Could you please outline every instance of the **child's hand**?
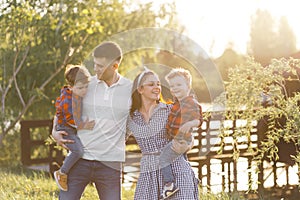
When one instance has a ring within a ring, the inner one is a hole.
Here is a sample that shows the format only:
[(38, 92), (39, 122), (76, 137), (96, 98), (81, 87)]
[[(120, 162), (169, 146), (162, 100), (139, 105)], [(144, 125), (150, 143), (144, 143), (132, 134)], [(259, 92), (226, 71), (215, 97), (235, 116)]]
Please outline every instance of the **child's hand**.
[(193, 128), (193, 124), (190, 120), (189, 122), (187, 122), (184, 124), (179, 128), (179, 132), (186, 133), (184, 134), (190, 133), (192, 128)]
[(95, 120), (91, 120), (90, 122), (88, 117), (84, 122), (83, 130), (84, 129), (89, 130), (93, 130), (93, 129), (95, 125)]

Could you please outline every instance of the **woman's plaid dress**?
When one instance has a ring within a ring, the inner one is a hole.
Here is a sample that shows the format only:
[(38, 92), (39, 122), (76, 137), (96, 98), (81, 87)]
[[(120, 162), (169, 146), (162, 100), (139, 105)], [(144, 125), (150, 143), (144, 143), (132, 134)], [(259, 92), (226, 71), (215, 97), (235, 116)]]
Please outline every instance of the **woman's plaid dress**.
[[(159, 154), (162, 150), (162, 149), (169, 141), (166, 137), (166, 125), (169, 113), (170, 113), (171, 105), (160, 103), (156, 108), (155, 108), (151, 118), (147, 124), (144, 120), (142, 114), (137, 111), (134, 112), (132, 117), (128, 121), (128, 129), (134, 136), (140, 148), (142, 153), (140, 173), (136, 188), (134, 199), (137, 200), (158, 200), (163, 187), (162, 176), (159, 169)], [(180, 190), (168, 199), (171, 200), (199, 200), (198, 187), (198, 181), (188, 161), (185, 160), (184, 156), (179, 156), (171, 165), (176, 181), (176, 183)]]

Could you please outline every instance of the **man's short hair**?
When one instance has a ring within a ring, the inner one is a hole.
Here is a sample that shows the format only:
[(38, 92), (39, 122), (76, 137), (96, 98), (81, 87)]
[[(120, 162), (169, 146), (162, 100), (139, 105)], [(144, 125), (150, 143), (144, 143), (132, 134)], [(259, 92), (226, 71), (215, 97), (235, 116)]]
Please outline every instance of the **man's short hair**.
[(96, 58), (105, 58), (112, 62), (116, 61), (121, 62), (122, 56), (122, 51), (119, 45), (114, 42), (108, 41), (102, 43), (95, 48), (93, 52), (93, 56)]

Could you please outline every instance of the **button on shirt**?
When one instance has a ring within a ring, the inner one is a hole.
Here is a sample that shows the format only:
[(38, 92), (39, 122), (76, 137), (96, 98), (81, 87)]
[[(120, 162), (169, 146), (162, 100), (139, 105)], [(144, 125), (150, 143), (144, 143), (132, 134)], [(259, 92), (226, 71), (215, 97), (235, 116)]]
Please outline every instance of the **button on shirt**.
[(132, 84), (130, 80), (121, 76), (117, 83), (114, 84), (109, 87), (104, 81), (99, 81), (95, 75), (90, 81), (87, 94), (83, 99), (83, 107), (82, 118), (84, 119), (89, 118), (89, 120), (95, 120), (95, 126), (93, 130), (81, 130), (77, 132), (83, 144), (84, 148), (84, 153), (83, 158), (88, 160), (107, 161), (114, 161), (125, 162), (125, 142), (126, 122), (131, 104), (131, 90)]

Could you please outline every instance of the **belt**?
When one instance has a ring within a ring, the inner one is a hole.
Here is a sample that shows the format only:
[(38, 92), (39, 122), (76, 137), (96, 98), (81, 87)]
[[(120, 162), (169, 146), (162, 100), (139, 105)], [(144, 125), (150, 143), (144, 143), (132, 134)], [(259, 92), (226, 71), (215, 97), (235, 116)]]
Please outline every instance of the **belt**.
[(162, 153), (160, 152), (145, 152), (141, 154), (144, 156), (145, 155), (160, 155)]

